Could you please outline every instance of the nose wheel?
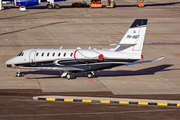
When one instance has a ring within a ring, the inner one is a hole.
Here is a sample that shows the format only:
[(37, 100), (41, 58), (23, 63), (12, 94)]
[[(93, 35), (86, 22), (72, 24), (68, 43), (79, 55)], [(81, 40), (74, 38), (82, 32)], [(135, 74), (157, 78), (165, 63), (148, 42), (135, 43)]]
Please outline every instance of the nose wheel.
[(16, 75), (16, 77), (23, 77), (23, 76), (20, 71), (20, 69), (18, 69)]
[(87, 75), (88, 78), (94, 78), (95, 76), (94, 72), (88, 72)]

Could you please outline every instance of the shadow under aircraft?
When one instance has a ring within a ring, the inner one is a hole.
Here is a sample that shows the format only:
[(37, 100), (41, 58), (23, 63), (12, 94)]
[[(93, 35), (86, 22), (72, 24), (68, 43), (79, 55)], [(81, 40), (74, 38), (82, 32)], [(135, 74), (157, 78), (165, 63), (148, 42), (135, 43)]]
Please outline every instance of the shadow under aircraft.
[[(107, 70), (101, 71), (96, 71), (95, 73), (97, 78), (98, 77), (108, 77), (125, 76), (129, 76), (146, 75), (150, 75), (154, 74), (158, 72), (169, 71), (176, 70), (180, 70), (180, 69), (168, 69), (166, 68), (170, 67), (174, 65), (168, 64), (164, 65), (161, 65), (153, 67), (143, 69), (135, 70), (137, 71), (127, 70), (121, 70), (111, 71)], [(28, 79), (42, 79), (57, 78), (61, 78), (61, 75), (62, 73), (58, 71), (51, 71), (40, 70), (36, 71), (20, 72), (24, 75), (30, 74), (41, 75), (55, 75), (53, 76), (47, 77), (43, 77), (29, 78), (25, 78)], [(75, 77), (86, 77), (86, 74), (84, 73), (80, 73), (76, 74), (75, 72)]]

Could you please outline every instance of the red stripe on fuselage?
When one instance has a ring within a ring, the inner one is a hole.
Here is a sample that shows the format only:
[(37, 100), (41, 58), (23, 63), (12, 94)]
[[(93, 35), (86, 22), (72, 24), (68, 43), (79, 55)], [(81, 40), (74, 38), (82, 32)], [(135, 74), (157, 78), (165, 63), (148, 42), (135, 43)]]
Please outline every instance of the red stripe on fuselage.
[(74, 53), (74, 58), (76, 61), (76, 52), (78, 51), (77, 49)]

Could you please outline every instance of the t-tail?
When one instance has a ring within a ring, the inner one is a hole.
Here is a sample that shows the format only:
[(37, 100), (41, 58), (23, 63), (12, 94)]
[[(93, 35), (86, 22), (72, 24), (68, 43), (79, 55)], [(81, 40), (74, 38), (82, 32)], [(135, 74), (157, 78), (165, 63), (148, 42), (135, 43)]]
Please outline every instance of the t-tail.
[(135, 54), (139, 56), (140, 57), (142, 53), (142, 50), (145, 36), (147, 23), (148, 20), (146, 19), (136, 19), (131, 26), (122, 39), (114, 50), (114, 51), (118, 51)]

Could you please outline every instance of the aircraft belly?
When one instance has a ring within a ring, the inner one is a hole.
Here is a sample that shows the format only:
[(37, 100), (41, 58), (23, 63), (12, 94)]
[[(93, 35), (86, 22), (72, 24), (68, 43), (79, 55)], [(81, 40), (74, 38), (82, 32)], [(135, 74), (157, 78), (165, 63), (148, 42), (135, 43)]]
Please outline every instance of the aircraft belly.
[(114, 67), (121, 65), (122, 65), (124, 64), (116, 63), (106, 63), (102, 64), (86, 64), (88, 65), (79, 64), (79, 66), (71, 66), (73, 67), (77, 67), (84, 70), (85, 71), (94, 71), (99, 70), (106, 69)]

